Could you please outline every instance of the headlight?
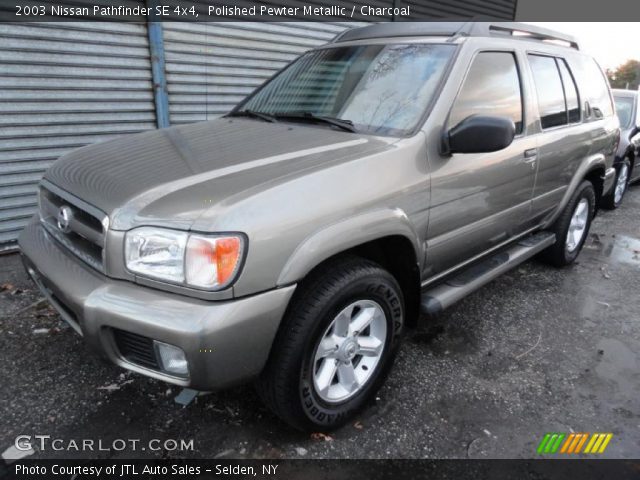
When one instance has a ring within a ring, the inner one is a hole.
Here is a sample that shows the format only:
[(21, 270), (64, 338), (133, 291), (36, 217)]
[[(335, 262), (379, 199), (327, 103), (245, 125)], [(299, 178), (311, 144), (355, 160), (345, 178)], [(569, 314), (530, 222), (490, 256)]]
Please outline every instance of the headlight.
[(229, 285), (237, 276), (244, 249), (244, 239), (238, 235), (204, 235), (152, 227), (141, 227), (127, 232), (125, 239), (125, 259), (128, 270), (140, 275), (179, 284), (211, 290), (219, 290)]

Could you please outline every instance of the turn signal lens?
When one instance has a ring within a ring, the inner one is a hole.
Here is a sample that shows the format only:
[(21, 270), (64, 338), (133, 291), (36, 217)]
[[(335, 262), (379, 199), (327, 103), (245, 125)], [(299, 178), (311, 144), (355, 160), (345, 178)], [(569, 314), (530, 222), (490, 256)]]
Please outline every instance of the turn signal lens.
[(241, 243), (239, 237), (230, 237), (228, 238), (221, 238), (216, 241), (216, 255), (218, 279), (218, 284), (226, 284), (234, 275), (241, 257)]
[(187, 284), (198, 287), (207, 288), (222, 288), (233, 280), (239, 268), (243, 251), (243, 241), (239, 236), (219, 237), (208, 237), (192, 234), (187, 243), (185, 262), (185, 279)]

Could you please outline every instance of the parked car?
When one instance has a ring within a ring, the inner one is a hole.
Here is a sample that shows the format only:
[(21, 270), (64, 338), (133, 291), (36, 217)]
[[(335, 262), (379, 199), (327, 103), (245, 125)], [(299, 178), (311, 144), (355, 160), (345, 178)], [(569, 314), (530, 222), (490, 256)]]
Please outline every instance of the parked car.
[(621, 136), (615, 160), (616, 176), (615, 186), (610, 194), (606, 196), (603, 203), (607, 208), (614, 209), (621, 205), (625, 193), (629, 184), (640, 179), (640, 111), (638, 107), (638, 91), (612, 89), (616, 110), (621, 126)]
[(344, 32), (331, 43), (303, 54), (221, 119), (149, 132), (82, 148), (63, 157), (47, 171), (40, 188), (40, 211), (19, 238), (26, 269), (51, 303), (93, 349), (124, 368), (194, 390), (214, 390), (255, 379), (262, 399), (285, 421), (299, 429), (332, 429), (348, 421), (375, 394), (392, 364), (404, 330), (423, 317), (435, 314), (504, 272), (540, 252), (553, 266), (571, 265), (582, 248), (596, 210), (615, 182), (613, 162), (620, 131), (607, 81), (594, 60), (580, 51), (574, 38), (522, 24), (455, 23), (377, 24)]

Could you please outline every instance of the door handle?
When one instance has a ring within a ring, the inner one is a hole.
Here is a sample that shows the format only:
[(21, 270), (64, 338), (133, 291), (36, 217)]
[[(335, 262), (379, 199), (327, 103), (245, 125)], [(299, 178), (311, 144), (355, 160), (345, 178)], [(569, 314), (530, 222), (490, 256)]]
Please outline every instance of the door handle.
[(536, 161), (538, 152), (539, 151), (535, 148), (531, 148), (533, 149), (529, 149), (525, 150), (524, 155), (524, 162), (530, 164), (528, 163), (533, 163)]

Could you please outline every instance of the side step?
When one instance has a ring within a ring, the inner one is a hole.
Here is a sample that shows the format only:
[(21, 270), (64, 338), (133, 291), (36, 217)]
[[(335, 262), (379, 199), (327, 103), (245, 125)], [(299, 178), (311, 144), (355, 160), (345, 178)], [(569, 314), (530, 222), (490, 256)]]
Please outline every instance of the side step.
[(477, 289), (481, 287), (555, 243), (555, 234), (548, 232), (539, 232), (523, 238), (495, 254), (478, 262), (449, 278), (442, 283), (423, 291), (421, 297), (421, 311), (427, 315), (436, 315)]

